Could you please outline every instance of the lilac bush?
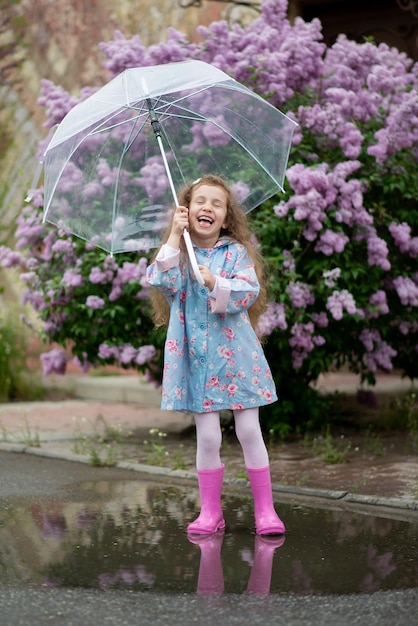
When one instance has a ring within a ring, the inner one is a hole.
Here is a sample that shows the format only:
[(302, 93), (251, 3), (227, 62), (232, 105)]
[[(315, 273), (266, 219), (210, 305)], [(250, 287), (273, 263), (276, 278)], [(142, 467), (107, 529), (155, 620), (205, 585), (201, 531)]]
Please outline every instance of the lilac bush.
[[(194, 43), (170, 28), (167, 42), (145, 48), (137, 35), (129, 39), (117, 31), (112, 41), (100, 44), (111, 77), (127, 68), (197, 58), (213, 64), (254, 90), (298, 122), (289, 164), (285, 194), (271, 199), (250, 215), (266, 260), (271, 301), (259, 324), (259, 332), (268, 336), (266, 350), (282, 400), (266, 418), (271, 428), (289, 420), (294, 424), (315, 419), (322, 410), (309, 384), (331, 368), (345, 365), (373, 384), (377, 372), (396, 369), (412, 379), (418, 376), (418, 213), (415, 206), (418, 193), (418, 67), (406, 55), (384, 44), (356, 43), (341, 35), (331, 48), (323, 44), (319, 20), (308, 23), (299, 18), (291, 25), (286, 17), (286, 0), (264, 0), (260, 17), (246, 28), (220, 21), (199, 29), (201, 43)], [(67, 348), (83, 364), (113, 363), (147, 372), (151, 378), (160, 378), (162, 335), (155, 333), (150, 322), (144, 276), (148, 256), (121, 255), (111, 258), (92, 246), (41, 224), (42, 194), (40, 189), (18, 218), (16, 252), (0, 250), (0, 264), (6, 267), (22, 263), (21, 277), (27, 286), (26, 297), (44, 321), (45, 338)], [(77, 100), (49, 81), (43, 81), (39, 103), (45, 107), (48, 128), (60, 121)], [(49, 370), (63, 371), (63, 360), (43, 357)], [(87, 98), (92, 89), (85, 88), (79, 99)]]

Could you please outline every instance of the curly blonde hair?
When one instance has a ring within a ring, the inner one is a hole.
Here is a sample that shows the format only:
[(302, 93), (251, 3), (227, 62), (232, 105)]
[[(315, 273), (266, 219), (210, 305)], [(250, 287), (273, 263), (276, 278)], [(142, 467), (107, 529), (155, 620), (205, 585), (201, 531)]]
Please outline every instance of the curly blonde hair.
[[(183, 189), (179, 195), (179, 205), (189, 207), (193, 193), (202, 185), (209, 185), (221, 187), (227, 193), (227, 201), (226, 228), (222, 228), (219, 236), (227, 236), (244, 245), (253, 263), (260, 287), (258, 298), (248, 310), (251, 323), (255, 330), (259, 317), (265, 311), (267, 303), (266, 291), (264, 285), (264, 273), (262, 257), (259, 253), (255, 237), (249, 227), (246, 214), (224, 180), (219, 175), (207, 174)], [(169, 321), (170, 309), (166, 298), (156, 289), (152, 287), (150, 297), (153, 320), (156, 327), (167, 326)], [(162, 245), (168, 240), (171, 229), (171, 221), (162, 239), (161, 245), (154, 256), (154, 260)], [(183, 258), (187, 260), (187, 251), (182, 237), (180, 247)]]

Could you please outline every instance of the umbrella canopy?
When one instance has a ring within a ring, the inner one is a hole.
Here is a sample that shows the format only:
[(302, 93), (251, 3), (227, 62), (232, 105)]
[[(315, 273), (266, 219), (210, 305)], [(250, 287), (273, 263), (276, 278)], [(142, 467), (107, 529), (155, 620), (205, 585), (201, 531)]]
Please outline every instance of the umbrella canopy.
[(248, 212), (282, 189), (295, 123), (256, 94), (215, 67), (197, 60), (163, 65), (128, 69), (72, 109), (59, 125), (44, 154), (44, 220), (97, 245), (111, 254), (137, 250), (146, 250), (158, 246), (176, 199), (176, 191), (205, 173), (220, 174), (233, 189)]

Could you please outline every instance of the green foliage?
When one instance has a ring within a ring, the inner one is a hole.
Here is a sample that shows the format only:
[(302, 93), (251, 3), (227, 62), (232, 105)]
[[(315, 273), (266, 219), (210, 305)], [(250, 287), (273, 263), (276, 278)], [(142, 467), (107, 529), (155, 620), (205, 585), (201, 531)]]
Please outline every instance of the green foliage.
[(24, 328), (16, 316), (10, 314), (8, 315), (0, 315), (0, 401), (4, 402), (26, 395), (27, 387), (23, 377), (23, 373), (25, 369), (26, 349), (26, 341)]
[[(160, 379), (162, 370), (162, 350), (165, 338), (164, 332), (155, 328), (150, 316), (150, 305), (139, 281), (132, 279), (124, 284), (122, 294), (114, 301), (109, 300), (111, 289), (110, 282), (92, 284), (89, 279), (92, 269), (104, 266), (109, 258), (105, 252), (97, 249), (87, 250), (84, 241), (74, 238), (74, 255), (83, 260), (80, 266), (83, 283), (75, 287), (68, 287), (61, 282), (67, 266), (64, 254), (60, 258), (56, 255), (54, 264), (40, 266), (38, 273), (39, 286), (45, 293), (45, 306), (39, 316), (46, 321), (53, 319), (60, 321), (44, 335), (45, 341), (52, 341), (67, 348), (81, 362), (96, 366), (108, 364), (112, 360), (99, 357), (99, 346), (104, 343), (115, 346), (152, 344), (156, 349), (156, 355), (153, 362), (138, 368), (151, 370), (156, 379)], [(138, 256), (133, 253), (114, 256), (114, 263), (116, 268), (128, 263), (138, 263)], [(104, 309), (96, 310), (86, 305), (87, 298), (93, 294), (105, 301)], [(122, 367), (132, 367), (132, 363), (125, 364), (117, 359), (113, 361)]]
[[(319, 376), (342, 366), (372, 385), (378, 372), (395, 369), (411, 379), (418, 378), (418, 276), (417, 272), (418, 234), (417, 84), (416, 66), (397, 50), (368, 43), (360, 45), (341, 36), (329, 50), (322, 44), (318, 24), (299, 21), (292, 26), (283, 18), (281, 3), (264, 1), (259, 21), (239, 38), (225, 25), (207, 29), (201, 49), (203, 59), (220, 64), (229, 74), (246, 83), (299, 122), (291, 152), (284, 193), (265, 202), (249, 216), (265, 260), (270, 307), (262, 321), (266, 328), (265, 350), (279, 394), (279, 403), (262, 409), (263, 426), (277, 436), (321, 427), (335, 410), (333, 400), (322, 398), (312, 386)], [(40, 224), (42, 198), (39, 192), (32, 205), (19, 218), (18, 248), (28, 255), (21, 261), (30, 300), (45, 323), (45, 340), (58, 343), (82, 362), (97, 365), (112, 363), (149, 372), (155, 380), (161, 380), (164, 332), (153, 329), (146, 288), (138, 277), (120, 277), (124, 264), (144, 265), (150, 258), (127, 253), (110, 260), (105, 254), (59, 232), (54, 235)], [(112, 43), (101, 46), (108, 58), (107, 67), (116, 75), (136, 58), (149, 64), (189, 57), (189, 43), (175, 35), (170, 47), (153, 47), (150, 57), (144, 47), (121, 47), (121, 34)], [(44, 80), (42, 98), (51, 122), (74, 104), (70, 96)], [(281, 66), (264, 62), (280, 48)], [(293, 62), (284, 50), (300, 53), (307, 63)], [(64, 279), (69, 268), (82, 277), (79, 283)], [(91, 280), (93, 270), (112, 274), (104, 280)], [(250, 166), (244, 165), (243, 178), (254, 182)], [(154, 346), (145, 362), (139, 350)], [(87, 303), (91, 296), (101, 300), (99, 305)], [(183, 157), (192, 161), (196, 156), (189, 152)], [(192, 56), (199, 57), (197, 44)], [(212, 43), (216, 57), (211, 58)]]

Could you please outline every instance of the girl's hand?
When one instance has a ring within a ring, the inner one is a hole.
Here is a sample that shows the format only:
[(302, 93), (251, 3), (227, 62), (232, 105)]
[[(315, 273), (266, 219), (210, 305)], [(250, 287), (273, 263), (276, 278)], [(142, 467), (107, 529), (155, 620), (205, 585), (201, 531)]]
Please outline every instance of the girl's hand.
[(211, 291), (214, 289), (216, 278), (211, 272), (208, 267), (203, 265), (199, 265), (198, 267), (204, 281), (205, 286)]
[(182, 206), (178, 206), (175, 210), (172, 221), (172, 225), (170, 235), (167, 241), (168, 245), (173, 248), (179, 248), (180, 243), (180, 239), (182, 235), (185, 228), (188, 229), (189, 225), (188, 214), (188, 208)]

